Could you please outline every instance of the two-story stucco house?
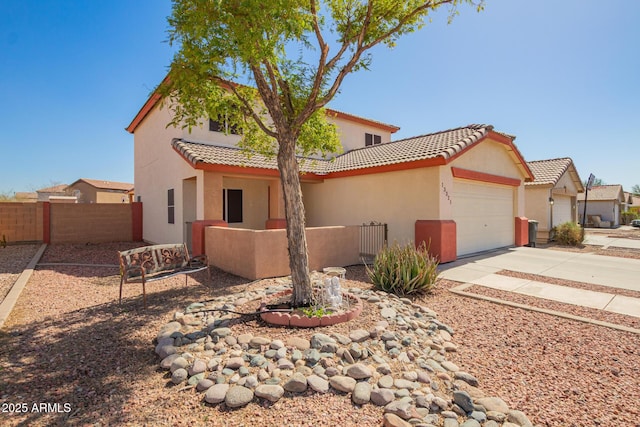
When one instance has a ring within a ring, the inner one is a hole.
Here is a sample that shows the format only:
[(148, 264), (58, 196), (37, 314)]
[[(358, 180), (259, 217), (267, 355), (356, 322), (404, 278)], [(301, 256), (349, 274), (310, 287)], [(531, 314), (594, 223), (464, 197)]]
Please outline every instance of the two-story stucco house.
[[(388, 241), (409, 242), (426, 241), (443, 262), (454, 260), (459, 256), (500, 247), (525, 244), (528, 238), (524, 199), (524, 183), (534, 177), (514, 143), (514, 137), (495, 131), (491, 125), (471, 125), (395, 141), (390, 139), (399, 127), (345, 113), (329, 110), (328, 118), (338, 126), (344, 152), (331, 159), (301, 159), (301, 179), (307, 226), (314, 227), (361, 224), (376, 221), (388, 224)], [(161, 108), (160, 95), (153, 94), (126, 129), (134, 135), (136, 201), (143, 201), (144, 239), (153, 243), (189, 241), (194, 226), (223, 225), (228, 227), (260, 230), (285, 228), (282, 192), (276, 161), (256, 154), (248, 158), (235, 146), (241, 136), (222, 133), (220, 124), (209, 120), (205, 125), (190, 131), (166, 126), (171, 120), (171, 109)]]

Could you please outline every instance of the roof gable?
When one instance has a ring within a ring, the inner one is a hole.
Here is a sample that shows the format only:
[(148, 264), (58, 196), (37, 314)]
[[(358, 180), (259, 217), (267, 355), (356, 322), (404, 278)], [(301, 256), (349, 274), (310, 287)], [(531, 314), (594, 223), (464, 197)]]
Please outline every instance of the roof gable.
[(60, 184), (54, 186), (36, 190), (37, 193), (64, 193), (68, 187), (68, 185), (66, 184)]
[(106, 190), (125, 191), (129, 191), (133, 189), (134, 185), (130, 183), (117, 182), (111, 181), (90, 179), (80, 178), (69, 186), (71, 187), (79, 183), (83, 182), (97, 189)]
[[(594, 201), (598, 200), (603, 201), (618, 201), (624, 204), (624, 193), (621, 185), (610, 185), (594, 186), (588, 191), (587, 200), (590, 201)], [(578, 196), (578, 200), (585, 200), (585, 195), (584, 193)]]
[(557, 185), (560, 180), (565, 173), (568, 173), (576, 188), (579, 193), (584, 192), (584, 187), (573, 162), (572, 159), (567, 157), (568, 158), (561, 158), (533, 161), (527, 163), (534, 176), (534, 180), (530, 182), (525, 183), (526, 186), (543, 185), (549, 185), (553, 186)]
[[(393, 133), (397, 132), (400, 128), (396, 126), (378, 121), (358, 116), (340, 111), (327, 108), (326, 111), (328, 116), (340, 118), (344, 120), (350, 121), (381, 129), (388, 132)], [(145, 118), (162, 100), (162, 96), (157, 90), (152, 93), (133, 119), (125, 129), (130, 133), (135, 133), (135, 131)], [(166, 76), (161, 84), (168, 82), (169, 76)]]

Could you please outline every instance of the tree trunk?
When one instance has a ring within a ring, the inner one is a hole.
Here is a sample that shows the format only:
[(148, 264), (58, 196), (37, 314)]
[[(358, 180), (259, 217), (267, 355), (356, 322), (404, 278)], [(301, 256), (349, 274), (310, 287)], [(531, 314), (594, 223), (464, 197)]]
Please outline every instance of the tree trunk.
[(305, 225), (305, 214), (300, 183), (299, 169), (295, 153), (295, 141), (293, 137), (280, 135), (278, 156), (277, 157), (283, 192), (285, 208), (285, 216), (287, 223), (287, 234), (289, 259), (293, 288), (291, 304), (295, 307), (311, 303), (312, 295), (312, 290), (309, 272)]

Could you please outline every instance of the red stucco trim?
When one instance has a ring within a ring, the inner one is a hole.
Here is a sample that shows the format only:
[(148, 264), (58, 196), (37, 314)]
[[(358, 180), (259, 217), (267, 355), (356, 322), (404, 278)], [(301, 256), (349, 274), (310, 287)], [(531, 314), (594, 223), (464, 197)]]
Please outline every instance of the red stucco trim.
[(206, 253), (205, 236), (205, 227), (211, 226), (228, 227), (228, 223), (223, 220), (197, 220), (192, 223), (192, 255), (194, 256), (201, 255)]
[(360, 117), (339, 111), (330, 109), (326, 109), (328, 116), (338, 118), (357, 123), (362, 124), (369, 126), (374, 127), (393, 133), (397, 132), (400, 128), (396, 126), (390, 125)]
[(415, 244), (418, 246), (424, 243), (428, 249), (430, 254), (438, 259), (440, 263), (445, 263), (457, 260), (457, 245), (456, 241), (457, 235), (456, 223), (452, 220), (417, 220), (415, 224)]
[(471, 170), (455, 167), (451, 167), (452, 175), (456, 178), (485, 182), (497, 184), (506, 185), (517, 187), (521, 185), (521, 180), (514, 178), (490, 174), (482, 172)]

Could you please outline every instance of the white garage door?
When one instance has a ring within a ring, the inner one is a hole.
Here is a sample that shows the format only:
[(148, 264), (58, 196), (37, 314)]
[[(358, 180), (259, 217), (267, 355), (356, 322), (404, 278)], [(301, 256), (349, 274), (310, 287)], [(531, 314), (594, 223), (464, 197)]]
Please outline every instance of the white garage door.
[(511, 245), (515, 244), (515, 219), (512, 187), (456, 180), (454, 184), (454, 190), (452, 199), (453, 211), (453, 218), (456, 223), (457, 241), (457, 252), (458, 256)]
[(553, 195), (554, 200), (553, 211), (553, 227), (569, 221), (573, 221), (572, 214), (571, 197), (557, 195)]

